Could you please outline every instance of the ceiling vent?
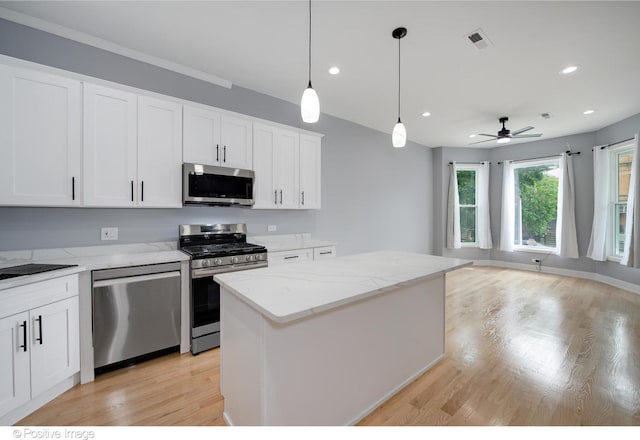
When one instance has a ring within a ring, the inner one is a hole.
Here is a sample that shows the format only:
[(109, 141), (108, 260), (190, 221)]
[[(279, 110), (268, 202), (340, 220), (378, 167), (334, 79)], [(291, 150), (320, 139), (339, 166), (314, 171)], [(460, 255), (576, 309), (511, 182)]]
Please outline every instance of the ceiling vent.
[(545, 119), (549, 119), (551, 118), (551, 114), (547, 112), (548, 113), (543, 113), (542, 112), (541, 117)]
[(484, 31), (480, 27), (478, 29), (465, 36), (478, 50), (484, 49), (493, 44)]

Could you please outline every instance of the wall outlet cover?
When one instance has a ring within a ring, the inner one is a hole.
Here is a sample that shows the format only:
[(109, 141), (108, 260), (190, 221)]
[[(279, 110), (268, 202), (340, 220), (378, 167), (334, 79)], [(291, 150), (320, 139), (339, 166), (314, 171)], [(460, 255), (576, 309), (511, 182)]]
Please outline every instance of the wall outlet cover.
[(268, 225), (268, 232), (276, 232), (277, 230), (277, 225)]
[(106, 240), (117, 240), (118, 238), (118, 228), (116, 227), (103, 227), (105, 228), (101, 228), (101, 240), (105, 241)]

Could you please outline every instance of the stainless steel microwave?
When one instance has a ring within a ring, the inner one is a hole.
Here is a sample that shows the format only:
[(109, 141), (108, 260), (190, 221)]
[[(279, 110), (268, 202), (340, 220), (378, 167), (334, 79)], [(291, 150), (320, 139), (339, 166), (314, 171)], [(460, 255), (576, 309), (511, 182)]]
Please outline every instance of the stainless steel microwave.
[(220, 206), (229, 206), (233, 205), (250, 206), (254, 204), (254, 171), (248, 170), (189, 163), (183, 163), (183, 205), (196, 204)]

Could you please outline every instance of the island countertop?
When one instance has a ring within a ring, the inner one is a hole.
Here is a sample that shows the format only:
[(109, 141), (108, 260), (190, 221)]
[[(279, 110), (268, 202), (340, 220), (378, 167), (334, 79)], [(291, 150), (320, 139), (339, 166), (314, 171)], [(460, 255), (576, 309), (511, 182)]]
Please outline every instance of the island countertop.
[(347, 256), (324, 260), (263, 268), (215, 275), (215, 280), (235, 294), (243, 301), (273, 321), (280, 323), (285, 323), (341, 306), (367, 297), (385, 292), (404, 285), (470, 265), (473, 261), (413, 253), (394, 251), (378, 251), (369, 253)]

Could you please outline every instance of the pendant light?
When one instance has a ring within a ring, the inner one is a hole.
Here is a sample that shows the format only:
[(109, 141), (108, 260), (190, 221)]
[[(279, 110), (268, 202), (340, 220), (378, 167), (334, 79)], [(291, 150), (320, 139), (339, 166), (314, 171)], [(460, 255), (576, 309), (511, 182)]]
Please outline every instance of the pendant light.
[(319, 120), (320, 106), (318, 96), (314, 89), (312, 88), (311, 77), (311, 0), (309, 0), (309, 78), (308, 87), (304, 90), (301, 101), (301, 112), (302, 120), (307, 123), (314, 123)]
[(392, 143), (393, 147), (398, 148), (404, 147), (406, 144), (406, 129), (400, 118), (400, 84), (401, 80), (400, 71), (400, 40), (407, 35), (407, 29), (403, 27), (398, 27), (392, 33), (392, 37), (398, 40), (398, 119), (393, 129), (392, 136)]

